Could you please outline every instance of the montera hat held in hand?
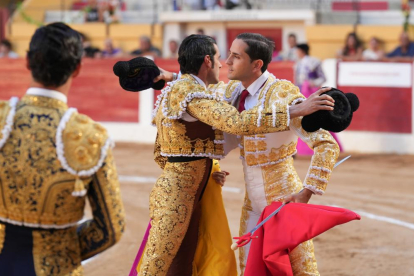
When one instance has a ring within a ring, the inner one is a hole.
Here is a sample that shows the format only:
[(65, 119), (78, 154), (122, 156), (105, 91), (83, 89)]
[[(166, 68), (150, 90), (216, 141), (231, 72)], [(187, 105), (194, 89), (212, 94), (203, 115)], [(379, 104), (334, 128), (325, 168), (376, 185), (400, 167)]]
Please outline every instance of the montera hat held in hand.
[(120, 61), (115, 64), (113, 68), (114, 74), (119, 77), (119, 83), (123, 89), (129, 91), (136, 92), (152, 88), (156, 90), (161, 90), (165, 85), (165, 81), (161, 80), (155, 83), (153, 81), (156, 77), (160, 75), (160, 70), (153, 61), (147, 58), (143, 57), (139, 57), (126, 61)]
[(353, 114), (359, 107), (359, 99), (355, 94), (351, 93), (345, 93), (333, 87), (331, 90), (324, 93), (332, 97), (335, 101), (334, 110), (330, 111), (326, 110), (320, 110), (316, 112), (309, 115), (303, 117), (302, 122), (302, 126), (304, 130), (308, 132), (312, 132), (316, 131), (321, 128), (329, 131), (336, 132), (340, 132), (346, 129), (350, 124), (352, 120)]

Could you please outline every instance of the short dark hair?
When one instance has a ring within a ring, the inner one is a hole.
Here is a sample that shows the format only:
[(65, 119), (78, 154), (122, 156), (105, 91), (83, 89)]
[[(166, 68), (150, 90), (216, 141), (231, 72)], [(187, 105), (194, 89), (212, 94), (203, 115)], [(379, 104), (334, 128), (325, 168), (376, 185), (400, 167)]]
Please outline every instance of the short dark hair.
[(291, 33), (288, 35), (288, 38), (292, 37), (296, 39), (297, 38), (296, 35), (297, 34)]
[(81, 61), (83, 50), (81, 41), (81, 37), (79, 33), (63, 23), (54, 23), (41, 27), (37, 29), (30, 42), (28, 54), (29, 66), (34, 80), (47, 87), (58, 87), (66, 83)]
[(182, 74), (193, 74), (197, 75), (204, 61), (205, 56), (209, 55), (211, 59), (213, 68), (214, 68), (214, 55), (217, 53), (213, 45), (217, 43), (212, 37), (204, 35), (198, 35), (194, 34), (185, 38), (182, 42), (179, 49), (178, 56), (179, 54), (178, 61), (180, 65), (180, 70)]
[(304, 55), (309, 55), (309, 52), (310, 48), (308, 44), (304, 43), (302, 44), (298, 44), (296, 47), (301, 50), (306, 54)]
[(6, 39), (5, 39), (1, 41), (0, 44), (5, 46), (9, 49), (13, 48), (12, 47), (12, 45), (10, 41)]
[(240, 39), (248, 45), (245, 51), (248, 55), (252, 61), (261, 59), (263, 61), (263, 65), (260, 71), (264, 72), (267, 70), (268, 64), (272, 61), (272, 57), (275, 46), (274, 42), (268, 39), (261, 34), (253, 33), (242, 33), (237, 36), (236, 39)]

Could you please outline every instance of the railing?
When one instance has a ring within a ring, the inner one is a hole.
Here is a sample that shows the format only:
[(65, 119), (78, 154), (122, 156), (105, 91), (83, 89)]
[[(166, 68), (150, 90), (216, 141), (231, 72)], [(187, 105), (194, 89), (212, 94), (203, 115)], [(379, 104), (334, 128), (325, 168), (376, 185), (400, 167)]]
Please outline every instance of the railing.
[[(386, 10), (399, 10), (401, 7), (401, 0), (379, 0), (375, 1), (359, 0), (239, 0), (240, 5), (233, 8), (236, 9), (244, 9), (249, 8), (257, 10), (312, 10), (322, 14), (328, 14), (332, 15), (331, 12), (352, 11), (357, 12), (367, 10)], [(146, 0), (123, 0), (121, 5), (116, 9), (119, 16), (119, 22), (126, 23), (158, 23), (158, 16), (161, 12), (201, 10), (226, 10), (226, 0), (154, 0), (150, 1)], [(48, 7), (44, 13), (44, 17), (37, 21), (49, 22), (58, 21), (63, 21), (69, 23), (83, 23), (86, 2), (79, 1), (70, 6), (65, 0), (61, 0), (61, 4)], [(12, 0), (8, 6), (9, 12), (16, 11), (16, 13), (22, 12), (17, 7), (17, 0)], [(35, 8), (27, 8), (21, 10), (29, 15), (40, 11)], [(329, 23), (329, 17), (327, 22), (321, 21), (323, 23)], [(100, 1), (101, 4), (109, 1)], [(216, 4), (221, 2), (221, 5)]]

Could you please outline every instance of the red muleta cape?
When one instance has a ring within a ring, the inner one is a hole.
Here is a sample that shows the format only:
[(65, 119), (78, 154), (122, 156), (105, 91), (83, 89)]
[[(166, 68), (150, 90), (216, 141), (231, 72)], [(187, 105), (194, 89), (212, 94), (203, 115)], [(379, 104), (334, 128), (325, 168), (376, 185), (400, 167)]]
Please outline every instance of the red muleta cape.
[[(244, 276), (269, 276), (273, 275), (282, 276), (293, 276), (292, 270), (288, 253), (302, 242), (309, 240), (337, 225), (343, 224), (353, 220), (359, 220), (361, 216), (347, 209), (325, 206), (299, 203), (289, 203), (282, 208), (278, 214), (273, 217), (255, 232), (252, 236), (258, 236), (252, 240)], [(259, 223), (279, 207), (281, 206), (281, 202), (274, 202), (263, 210), (262, 214), (258, 222)]]

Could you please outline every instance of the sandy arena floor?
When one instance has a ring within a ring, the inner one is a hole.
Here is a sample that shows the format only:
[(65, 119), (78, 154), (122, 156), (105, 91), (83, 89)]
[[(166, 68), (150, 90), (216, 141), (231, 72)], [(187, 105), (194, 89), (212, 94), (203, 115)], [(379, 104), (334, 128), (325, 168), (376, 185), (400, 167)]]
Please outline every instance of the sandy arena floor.
[[(355, 155), (335, 169), (326, 193), (323, 197), (315, 196), (310, 201), (315, 204), (335, 205), (356, 211), (362, 216), (362, 220), (353, 222), (334, 228), (318, 237), (314, 241), (319, 270), (324, 276), (345, 276), (414, 275), (414, 156), (386, 155)], [(117, 144), (115, 155), (127, 217), (127, 228), (121, 240), (117, 245), (87, 262), (85, 266), (85, 276), (128, 275), (148, 222), (148, 197), (154, 181), (161, 171), (152, 159), (153, 146), (149, 145), (131, 144)], [(226, 187), (237, 188), (222, 192), (232, 235), (238, 236), (240, 210), (244, 194), (243, 170), (236, 150), (220, 163), (222, 168), (232, 174), (227, 178)], [(310, 158), (300, 157), (295, 160), (295, 165), (302, 179), (306, 174)], [(122, 176), (134, 176), (140, 178), (126, 179)]]

